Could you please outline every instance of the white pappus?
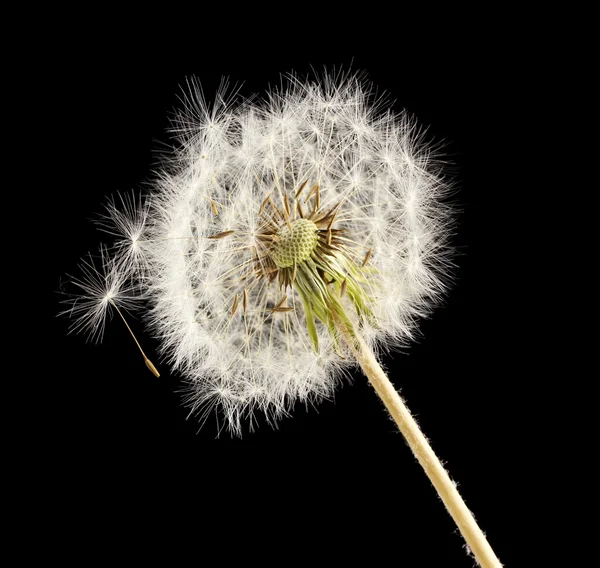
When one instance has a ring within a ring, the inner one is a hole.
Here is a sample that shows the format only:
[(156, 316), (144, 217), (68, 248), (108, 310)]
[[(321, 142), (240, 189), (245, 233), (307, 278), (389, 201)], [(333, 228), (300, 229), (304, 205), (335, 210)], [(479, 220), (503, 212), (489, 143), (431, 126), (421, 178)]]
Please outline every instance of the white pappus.
[[(103, 220), (104, 228), (118, 236), (112, 259), (102, 258), (111, 279), (141, 300), (149, 331), (160, 340), (163, 359), (190, 384), (185, 401), (203, 420), (214, 408), (223, 413), (228, 429), (240, 435), (245, 419), (252, 428), (254, 411), (259, 410), (272, 422), (287, 412), (297, 399), (314, 402), (331, 395), (344, 370), (355, 364), (343, 335), (357, 331), (372, 349), (383, 348), (410, 340), (418, 317), (426, 315), (443, 291), (451, 262), (448, 238), (452, 221), (444, 199), (449, 188), (442, 171), (415, 122), (404, 113), (394, 113), (383, 98), (375, 96), (372, 86), (357, 75), (334, 76), (325, 74), (311, 81), (289, 75), (282, 86), (262, 98), (235, 103), (220, 93), (209, 108), (196, 84), (184, 100), (184, 109), (173, 124), (179, 146), (144, 200), (123, 199), (110, 202)], [(74, 330), (103, 324), (109, 283), (94, 287), (92, 298), (74, 299)]]

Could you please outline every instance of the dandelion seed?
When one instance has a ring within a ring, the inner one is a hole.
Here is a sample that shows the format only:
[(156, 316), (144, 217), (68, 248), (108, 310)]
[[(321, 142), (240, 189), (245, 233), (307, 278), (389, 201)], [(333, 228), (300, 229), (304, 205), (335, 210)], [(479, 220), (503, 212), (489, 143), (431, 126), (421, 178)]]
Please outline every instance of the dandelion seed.
[(270, 197), (270, 193), (263, 201), (260, 207), (258, 212), (258, 216), (262, 215), (263, 212), (266, 206), (269, 202), (271, 195)]
[(295, 195), (295, 199), (298, 199), (300, 195), (308, 183), (309, 180), (307, 178), (300, 186), (296, 192)]
[(71, 279), (71, 284), (81, 291), (77, 294), (72, 294), (63, 303), (70, 305), (69, 309), (61, 312), (61, 315), (67, 315), (73, 320), (70, 331), (78, 333), (82, 332), (88, 335), (88, 339), (98, 341), (102, 339), (105, 329), (105, 323), (113, 309), (118, 313), (134, 340), (143, 357), (146, 364), (156, 377), (160, 376), (159, 372), (144, 352), (123, 314), (122, 310), (133, 310), (139, 307), (140, 302), (139, 287), (131, 282), (128, 275), (129, 271), (123, 268), (122, 264), (109, 257), (105, 247), (101, 247), (98, 257), (94, 258), (91, 254), (79, 266), (82, 276)]
[(216, 240), (225, 238), (233, 234), (236, 231), (230, 230), (226, 231), (224, 231), (214, 235), (208, 236), (209, 239), (213, 239)]
[(239, 302), (239, 295), (237, 294), (236, 293), (233, 305), (231, 311), (231, 317), (233, 318), (235, 315), (236, 314)]
[(371, 256), (372, 252), (372, 248), (366, 252), (366, 253), (362, 262), (361, 268), (362, 267), (364, 268), (368, 262)]

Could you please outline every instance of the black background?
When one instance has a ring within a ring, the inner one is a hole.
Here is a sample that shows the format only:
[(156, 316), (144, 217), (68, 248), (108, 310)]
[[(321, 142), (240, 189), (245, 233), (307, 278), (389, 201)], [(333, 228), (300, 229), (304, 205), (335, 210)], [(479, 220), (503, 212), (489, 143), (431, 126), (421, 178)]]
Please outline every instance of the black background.
[[(449, 40), (432, 55), (420, 49), (385, 51), (369, 57), (351, 46), (339, 53), (291, 56), (276, 49), (218, 51), (204, 45), (195, 50), (149, 42), (115, 50), (108, 36), (92, 48), (76, 39), (48, 54), (39, 83), (45, 94), (41, 103), (49, 162), (45, 176), (51, 189), (41, 201), (51, 220), (52, 259), (44, 276), (48, 293), (47, 309), (53, 378), (36, 393), (43, 408), (43, 424), (36, 435), (46, 464), (56, 474), (44, 480), (42, 492), (52, 506), (65, 509), (78, 540), (95, 548), (94, 536), (74, 527), (107, 514), (115, 526), (146, 514), (160, 527), (198, 525), (197, 545), (206, 555), (217, 535), (226, 535), (233, 550), (250, 530), (258, 535), (246, 552), (253, 557), (286, 563), (297, 554), (308, 552), (315, 562), (347, 556), (375, 566), (390, 562), (402, 566), (472, 566), (454, 524), (364, 377), (357, 371), (332, 400), (310, 409), (300, 405), (274, 430), (263, 422), (240, 440), (217, 434), (217, 420), (211, 417), (202, 429), (180, 404), (181, 379), (155, 360), (163, 375), (158, 380), (149, 373), (121, 321), (109, 321), (103, 344), (88, 344), (82, 336), (67, 335), (69, 320), (58, 317), (61, 288), (87, 251), (95, 252), (103, 236), (92, 223), (110, 194), (141, 188), (150, 182), (160, 154), (169, 144), (169, 119), (188, 76), (199, 79), (209, 99), (224, 76), (242, 85), (242, 94), (261, 93), (285, 71), (307, 72), (333, 66), (365, 71), (374, 84), (391, 95), (396, 110), (408, 109), (428, 131), (429, 139), (442, 143), (456, 187), (456, 279), (441, 307), (420, 326), (422, 337), (409, 348), (383, 358), (389, 373), (503, 562), (510, 566), (513, 553), (507, 520), (519, 464), (511, 452), (515, 440), (506, 420), (514, 411), (512, 398), (519, 383), (507, 356), (504, 321), (511, 316), (498, 296), (503, 277), (496, 190), (491, 173), (497, 166), (487, 142), (499, 126), (494, 108), (501, 86), (472, 53)], [(149, 355), (157, 349), (138, 319), (129, 321)], [(166, 519), (156, 512), (163, 506), (171, 511)], [(116, 527), (107, 541), (119, 538)]]

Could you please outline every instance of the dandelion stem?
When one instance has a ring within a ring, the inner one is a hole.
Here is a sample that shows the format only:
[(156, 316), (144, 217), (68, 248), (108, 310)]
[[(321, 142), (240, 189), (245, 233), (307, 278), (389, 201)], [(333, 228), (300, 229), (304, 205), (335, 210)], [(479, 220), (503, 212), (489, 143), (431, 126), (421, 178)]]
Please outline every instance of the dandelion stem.
[(467, 507), (457, 489), (402, 399), (377, 361), (373, 353), (364, 340), (354, 329), (351, 333), (340, 325), (341, 330), (357, 361), (399, 428), (410, 448), (427, 475), (464, 538), (469, 548), (482, 568), (498, 568), (502, 566), (488, 542), (484, 534), (477, 524), (473, 515)]
[(144, 359), (144, 361), (149, 370), (158, 378), (160, 377), (160, 374), (152, 362), (145, 354), (138, 341), (125, 318), (120, 310), (114, 301), (110, 300), (110, 302), (115, 309), (123, 321), (133, 338)]

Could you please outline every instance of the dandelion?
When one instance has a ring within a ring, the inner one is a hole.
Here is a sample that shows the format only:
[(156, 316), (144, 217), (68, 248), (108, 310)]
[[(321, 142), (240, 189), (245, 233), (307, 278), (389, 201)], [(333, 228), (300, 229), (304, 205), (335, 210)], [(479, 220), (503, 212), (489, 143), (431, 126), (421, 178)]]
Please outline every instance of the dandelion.
[(86, 332), (90, 339), (100, 341), (103, 336), (107, 317), (111, 315), (113, 310), (117, 312), (132, 336), (148, 368), (157, 378), (160, 374), (152, 362), (144, 352), (123, 314), (123, 311), (137, 308), (139, 299), (136, 295), (137, 289), (122, 269), (122, 265), (113, 258), (108, 257), (106, 247), (101, 247), (97, 260), (91, 255), (79, 265), (82, 275), (77, 278), (72, 278), (71, 283), (81, 291), (63, 302), (71, 307), (62, 313), (72, 318), (71, 332)]
[(340, 77), (323, 76), (320, 81), (304, 81), (295, 77), (263, 99), (236, 104), (221, 91), (212, 107), (207, 106), (196, 85), (184, 99), (184, 110), (173, 122), (179, 148), (145, 201), (128, 198), (110, 201), (101, 225), (118, 237), (114, 261), (103, 260), (105, 273), (98, 287), (89, 267), (83, 295), (71, 308), (76, 330), (101, 331), (109, 308), (125, 300), (119, 288), (125, 281), (144, 303), (149, 327), (160, 340), (162, 358), (188, 382), (185, 402), (202, 422), (214, 410), (222, 414), (231, 433), (240, 435), (245, 424), (252, 428), (257, 411), (272, 423), (287, 414), (297, 400), (316, 402), (332, 395), (345, 370), (358, 363), (377, 391), (462, 532), (471, 550), (483, 566), (500, 565), (452, 482), (377, 361), (376, 351), (411, 340), (418, 319), (428, 313), (443, 293), (450, 276), (449, 232), (451, 215), (443, 200), (450, 187), (416, 123), (405, 114), (394, 114), (357, 75)]

